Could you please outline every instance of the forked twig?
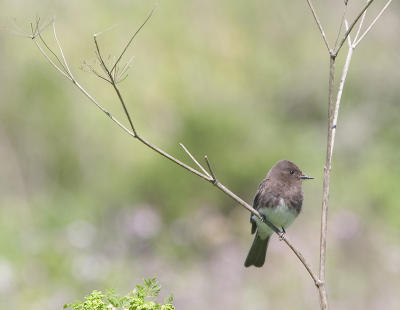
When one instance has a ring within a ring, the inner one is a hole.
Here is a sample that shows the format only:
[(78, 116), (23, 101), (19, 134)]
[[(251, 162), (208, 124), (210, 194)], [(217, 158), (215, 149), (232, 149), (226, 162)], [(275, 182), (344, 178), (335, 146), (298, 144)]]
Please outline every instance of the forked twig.
[(354, 46), (357, 46), (359, 43), (371, 29), (375, 24), (377, 21), (381, 16), (390, 4), (391, 4), (392, 0), (389, 0), (386, 4), (378, 14), (376, 17), (367, 28), (363, 34), (362, 34), (358, 40), (354, 42)]
[(359, 20), (363, 15), (364, 13), (372, 3), (375, 0), (368, 0), (367, 4), (365, 5), (358, 15), (350, 25), (334, 52), (334, 54), (335, 58), (338, 54), (341, 48), (346, 40), (348, 35), (349, 35), (353, 28)]
[(312, 4), (311, 0), (307, 0), (307, 2), (310, 8), (313, 15), (315, 21), (320, 31), (325, 44), (327, 48), (329, 53), (331, 54), (333, 51), (330, 46), (324, 30), (317, 14)]
[(67, 71), (68, 75), (71, 77), (72, 81), (74, 78), (69, 68), (68, 64), (64, 55), (63, 50), (57, 36), (55, 25), (55, 23), (53, 20), (53, 24), (52, 22), (54, 37), (56, 42), (63, 60), (63, 62)]
[(345, 5), (341, 19), (340, 25), (335, 42), (334, 46), (336, 47), (342, 30), (342, 28), (346, 18), (347, 10), (348, 6), (346, 1), (345, 4)]
[[(374, 0), (368, 0), (366, 4), (352, 23), (348, 25), (347, 20), (344, 19), (346, 27), (346, 32), (333, 52), (328, 47), (330, 59), (329, 82), (328, 94), (329, 92), (328, 111), (328, 132), (327, 139), (326, 160), (324, 170), (323, 192), (322, 203), (321, 223), (320, 244), (320, 256), (319, 285), (317, 285), (320, 297), (321, 310), (328, 310), (328, 304), (325, 280), (326, 256), (327, 219), (328, 213), (328, 206), (330, 186), (330, 177), (331, 167), (339, 110), (344, 86), (353, 52), (355, 48), (376, 22), (388, 6), (392, 0), (389, 0), (385, 6), (360, 38), (358, 38), (360, 32), (364, 21), (367, 10)], [(348, 51), (337, 93), (335, 105), (333, 97), (335, 76), (335, 60), (346, 39), (348, 43)], [(322, 34), (324, 34), (318, 17), (309, 0), (307, 0), (316, 21), (320, 29)], [(353, 28), (360, 19), (361, 19), (354, 41), (352, 42), (350, 35)], [(323, 35), (324, 42), (327, 44), (327, 38)], [(347, 0), (345, 4), (347, 7)]]
[[(354, 39), (356, 41), (359, 35), (363, 25), (367, 11), (368, 10), (365, 10), (361, 18), (358, 28), (357, 32)], [(348, 29), (348, 25), (347, 24), (346, 29)]]
[(207, 171), (196, 159), (188, 150), (182, 143), (179, 143), (179, 144), (182, 148), (188, 155), (193, 161), (202, 171), (205, 174), (211, 178), (211, 176)]

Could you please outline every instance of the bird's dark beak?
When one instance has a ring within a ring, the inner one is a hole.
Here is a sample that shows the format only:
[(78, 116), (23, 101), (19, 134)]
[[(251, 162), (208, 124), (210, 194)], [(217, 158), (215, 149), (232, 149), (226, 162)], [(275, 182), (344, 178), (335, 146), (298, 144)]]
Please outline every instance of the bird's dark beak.
[(301, 175), (300, 178), (303, 179), (313, 179), (315, 178), (307, 175)]

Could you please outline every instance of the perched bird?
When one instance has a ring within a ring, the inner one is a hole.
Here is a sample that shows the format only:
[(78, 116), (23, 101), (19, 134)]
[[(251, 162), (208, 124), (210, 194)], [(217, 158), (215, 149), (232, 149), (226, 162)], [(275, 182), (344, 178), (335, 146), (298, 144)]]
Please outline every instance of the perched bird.
[(268, 243), (273, 231), (266, 223), (268, 221), (283, 232), (291, 224), (301, 211), (303, 199), (302, 182), (305, 179), (314, 179), (306, 175), (293, 163), (287, 160), (281, 160), (272, 167), (265, 178), (260, 184), (254, 199), (253, 206), (262, 216), (264, 221), (261, 220), (256, 216), (252, 214), (249, 219), (252, 225), (251, 232), (255, 237), (245, 262), (245, 268), (253, 265), (257, 267), (263, 266), (265, 260)]

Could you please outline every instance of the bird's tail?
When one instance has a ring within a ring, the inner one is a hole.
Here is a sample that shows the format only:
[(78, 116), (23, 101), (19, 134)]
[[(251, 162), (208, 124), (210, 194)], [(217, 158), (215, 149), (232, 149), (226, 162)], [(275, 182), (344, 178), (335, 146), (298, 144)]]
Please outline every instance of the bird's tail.
[(250, 249), (245, 262), (244, 265), (246, 267), (253, 265), (256, 267), (262, 267), (265, 261), (266, 253), (270, 236), (269, 236), (265, 239), (264, 240), (259, 237), (258, 233), (256, 233), (253, 243)]

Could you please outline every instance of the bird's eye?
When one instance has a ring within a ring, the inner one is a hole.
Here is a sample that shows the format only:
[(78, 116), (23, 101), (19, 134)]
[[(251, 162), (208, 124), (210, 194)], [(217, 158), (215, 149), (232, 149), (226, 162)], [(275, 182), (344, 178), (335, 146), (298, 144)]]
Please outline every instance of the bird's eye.
[(290, 170), (290, 174), (293, 175), (295, 171), (294, 170)]

